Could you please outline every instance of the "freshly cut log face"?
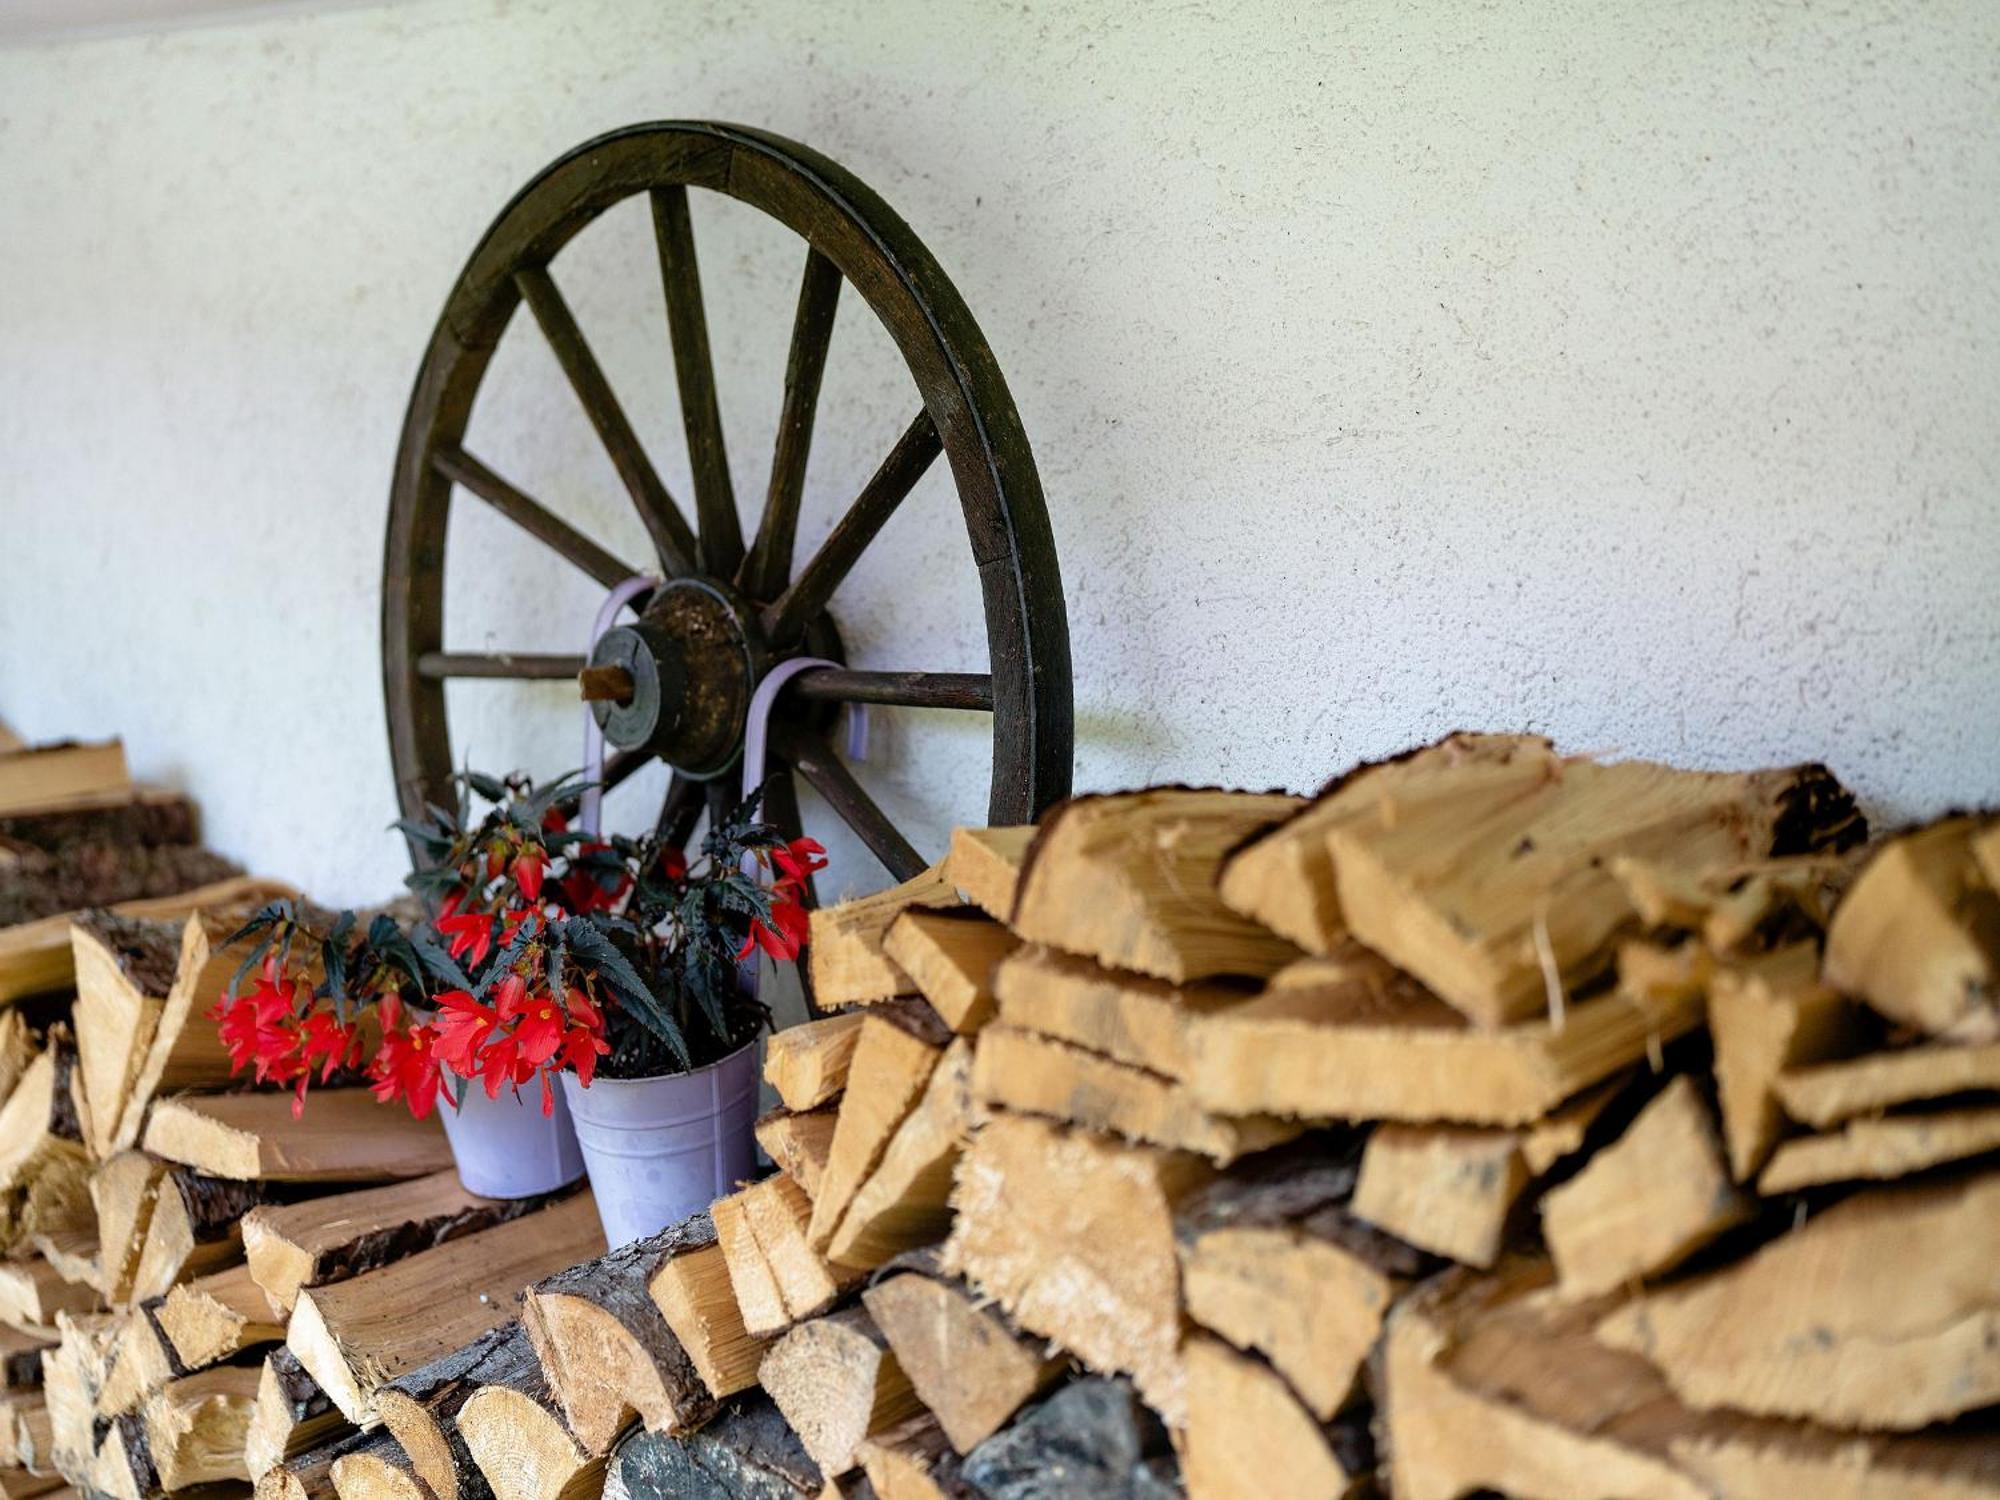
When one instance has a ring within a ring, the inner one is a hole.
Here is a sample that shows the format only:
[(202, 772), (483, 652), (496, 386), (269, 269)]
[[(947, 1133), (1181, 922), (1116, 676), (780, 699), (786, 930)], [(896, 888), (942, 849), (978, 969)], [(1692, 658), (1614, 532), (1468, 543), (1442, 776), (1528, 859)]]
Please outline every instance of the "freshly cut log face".
[(264, 1197), (261, 1184), (205, 1176), (183, 1166), (167, 1171), (155, 1187), (145, 1238), (132, 1279), (131, 1296), (138, 1301), (162, 1296), (182, 1280), (221, 1269), (241, 1258), (241, 1218)]
[(1185, 1084), (1013, 1026), (995, 1026), (981, 1034), (972, 1076), (972, 1093), (983, 1104), (1062, 1120), (1135, 1141), (1196, 1153), (1221, 1165), (1291, 1138), (1302, 1128), (1298, 1123), (1269, 1116), (1222, 1116), (1201, 1108)]
[(942, 872), (947, 882), (992, 917), (1004, 923), (1011, 919), (1018, 879), (1036, 831), (1033, 824), (984, 828), (960, 827), (954, 830)]
[(1909, 1104), (1963, 1094), (2000, 1091), (2000, 1043), (1965, 1046), (1938, 1044), (1875, 1052), (1854, 1058), (1787, 1069), (1774, 1082), (1773, 1088), (1786, 1115), (1815, 1129), (1827, 1129), (1855, 1118)]
[(800, 1324), (770, 1348), (763, 1361), (759, 1380), (799, 1436), (808, 1453), (830, 1479), (858, 1466), (862, 1441), (921, 1411), (921, 1405), (886, 1342), (864, 1309), (852, 1308)]
[(1346, 937), (1327, 840), (1328, 832), (1350, 820), (1369, 816), (1384, 803), (1450, 792), (1469, 774), (1504, 776), (1511, 763), (1542, 767), (1554, 760), (1551, 744), (1540, 737), (1454, 733), (1437, 742), (1380, 762), (1364, 763), (1332, 781), (1284, 820), (1254, 835), (1227, 855), (1217, 883), (1218, 894), (1230, 909), (1261, 923), (1313, 955), (1334, 954)]
[(587, 1453), (548, 1404), (531, 1393), (504, 1386), (487, 1386), (474, 1391), (459, 1413), (458, 1422), (468, 1450), (498, 1500), (596, 1500), (602, 1491), (604, 1457)]
[(1369, 1137), (1352, 1206), (1355, 1216), (1409, 1243), (1467, 1265), (1492, 1266), (1500, 1254), (1510, 1215), (1531, 1178), (1517, 1132), (1469, 1127), (1390, 1124), (1379, 1126)]
[(1683, 872), (1859, 843), (1866, 830), (1848, 792), (1822, 767), (1814, 765), (1742, 774), (1696, 773), (1638, 761), (1605, 765), (1576, 758), (1542, 766), (1528, 758), (1507, 768), (1512, 784), (1466, 774), (1448, 795), (1391, 797), (1328, 833), (1342, 913), (1353, 934), (1472, 1019), (1488, 1027), (1524, 1020), (1550, 1008), (1550, 992), (1575, 988), (1609, 966), (1611, 939), (1636, 916), (1630, 899), (1607, 865), (1617, 855), (1633, 855)]
[(1884, 1016), (1930, 1034), (1978, 1044), (2000, 1040), (2000, 896), (1978, 865), (1974, 841), (1983, 829), (1979, 819), (1953, 816), (1889, 842), (1871, 857), (1834, 915), (1826, 943), (1825, 976), (1829, 985), (1860, 996)]
[(790, 1176), (810, 1198), (815, 1192), (830, 1155), (833, 1135), (837, 1124), (837, 1110), (829, 1106), (806, 1111), (774, 1110), (757, 1121), (755, 1131), (758, 1143), (780, 1171)]
[(180, 939), (179, 926), (169, 921), (124, 918), (98, 912), (83, 914), (71, 923), (71, 938), (77, 990), (73, 1013), (90, 1148), (100, 1159), (111, 1154), (122, 1112), (155, 1032), (175, 975)]
[(849, 1074), (849, 1086), (841, 1104), (827, 1167), (815, 1198), (809, 1238), (815, 1248), (825, 1253), (855, 1193), (876, 1165), (896, 1129), (916, 1103), (943, 1053), (943, 1047), (913, 1034), (883, 1016), (865, 1017)]
[[(300, 1293), (287, 1332), (287, 1345), (349, 1420), (364, 1423), (375, 1419), (374, 1393), (382, 1384), (427, 1363), (507, 1321), (515, 1294), (524, 1286), (602, 1252), (603, 1240), (593, 1198), (584, 1192), (536, 1213), (422, 1252), (350, 1280)], [(425, 1310), (421, 1319), (410, 1316), (413, 1307)]]
[(90, 1180), (90, 1192), (98, 1226), (100, 1267), (107, 1299), (116, 1304), (127, 1302), (153, 1211), (156, 1192), (168, 1168), (156, 1159), (136, 1150), (118, 1153), (98, 1167)]
[(329, 1442), (350, 1429), (350, 1425), (288, 1348), (273, 1349), (260, 1367), (254, 1410), (244, 1438), (244, 1463), (253, 1483), (283, 1462)]
[(1091, 961), (1039, 947), (1027, 947), (1006, 958), (994, 972), (1000, 1019), (1009, 1025), (1074, 1044), (1120, 1062), (1181, 1081), (1190, 1075), (1204, 1018), (1233, 1010), (1252, 998), (1252, 991), (1243, 985), (1211, 982), (1180, 986), (1139, 975), (1108, 970)]
[(1757, 1182), (1759, 1191), (1769, 1196), (1830, 1183), (1895, 1179), (1947, 1163), (1970, 1159), (2000, 1149), (2000, 1104), (1980, 1107), (1851, 1121), (1836, 1134), (1792, 1139), (1779, 1148)]
[(1616, 1143), (1597, 1153), (1574, 1178), (1551, 1191), (1542, 1203), (1543, 1229), (1566, 1296), (1589, 1297), (1668, 1271), (1698, 1249), (1751, 1216), (1755, 1204), (1731, 1185), (1710, 1111), (1689, 1077), (1681, 1074), (1648, 1103)]
[(1046, 814), (1019, 881), (1012, 927), (1021, 938), (1178, 983), (1224, 974), (1268, 975), (1298, 956), (1295, 945), (1225, 907), (1213, 888), (1222, 857), (1243, 840), (1291, 814), (1301, 803), (1293, 796), (1168, 787), (1133, 793), (1072, 798)]
[(824, 1010), (852, 1004), (869, 1004), (917, 992), (913, 979), (884, 954), (883, 945), (889, 927), (902, 912), (915, 906), (940, 907), (958, 905), (957, 892), (935, 866), (906, 881), (870, 896), (812, 911), (807, 952), (814, 1002)]
[(0, 752), (0, 814), (10, 814), (56, 805), (82, 797), (108, 793), (129, 793), (133, 787), (121, 740), (113, 739), (99, 742), (65, 742)]
[(1212, 1500), (1265, 1500), (1277, 1479), (1288, 1495), (1354, 1500), (1373, 1491), (1374, 1454), (1363, 1420), (1329, 1432), (1301, 1404), (1284, 1380), (1262, 1361), (1239, 1352), (1218, 1339), (1197, 1335), (1189, 1340), (1186, 1352), (1189, 1418), (1185, 1441), (1185, 1478), (1189, 1496)]
[(1596, 1324), (1597, 1336), (1608, 1345), (1645, 1355), (1687, 1405), (1809, 1419), (1844, 1428), (1910, 1430), (2000, 1401), (2000, 1343), (1992, 1335), (2000, 1316), (2000, 1288), (1992, 1246), (2000, 1242), (2000, 1173), (1871, 1191), (1848, 1198), (1741, 1261), (1625, 1305)]
[(975, 912), (959, 909), (912, 908), (903, 912), (890, 926), (884, 942), (885, 955), (911, 977), (917, 989), (953, 1031), (963, 1036), (977, 1032), (995, 1013), (992, 975), (999, 962), (1020, 945), (1008, 928)]
[[(713, 1396), (730, 1394), (704, 1382), (745, 1367), (729, 1355), (748, 1340), (730, 1294), (713, 1223), (702, 1213), (656, 1234), (539, 1281), (523, 1297), (522, 1318), (553, 1398), (584, 1450), (597, 1456), (607, 1452), (621, 1428), (635, 1415), (653, 1430), (676, 1432), (696, 1426), (714, 1410)], [(747, 1356), (748, 1379), (754, 1382), (755, 1348)], [(712, 1261), (713, 1277), (699, 1274)]]
[(891, 1136), (876, 1166), (855, 1194), (828, 1247), (829, 1259), (849, 1267), (874, 1268), (905, 1251), (938, 1241), (950, 1226), (949, 1200), (953, 1171), (972, 1125), (972, 1049), (967, 1039), (955, 1040), (935, 1066), (918, 1101)]
[(479, 1197), (464, 1189), (455, 1169), (401, 1182), (286, 1204), (261, 1204), (243, 1219), (242, 1230), (248, 1269), (275, 1308), (289, 1312), (302, 1286), (334, 1282), (378, 1268), (413, 1253), (507, 1221), (545, 1206), (546, 1199), (497, 1200)]
[(861, 1012), (848, 1012), (801, 1023), (773, 1033), (767, 1040), (763, 1076), (779, 1096), (785, 1108), (795, 1112), (812, 1110), (837, 1096), (844, 1089), (865, 1014)]
[(385, 1449), (367, 1449), (344, 1454), (334, 1460), (329, 1471), (329, 1477), (339, 1500), (430, 1500), (430, 1491), (415, 1474), (407, 1455)]
[(147, 1399), (143, 1413), (148, 1450), (164, 1490), (181, 1490), (204, 1484), (251, 1480), (245, 1461), (245, 1441), (256, 1403), (259, 1370), (253, 1367), (224, 1366), (175, 1380)]
[(1775, 1093), (1776, 1080), (1788, 1068), (1852, 1052), (1861, 1045), (1864, 1036), (1859, 1009), (1843, 996), (1819, 983), (1817, 945), (1806, 941), (1746, 964), (1718, 966), (1710, 986), (1709, 1021), (1714, 1040), (1716, 1081), (1731, 1172), (1738, 1182), (1750, 1180), (1771, 1156), (1783, 1132), (1782, 1114)]
[(1019, 1331), (994, 1308), (982, 1306), (959, 1280), (903, 1271), (864, 1291), (863, 1301), (921, 1402), (933, 1412), (952, 1448), (964, 1455), (1002, 1428), (1022, 1406), (1056, 1381), (1068, 1363)]
[(535, 1392), (545, 1391), (544, 1376), (524, 1328), (514, 1320), (481, 1336), (383, 1387), (377, 1393), (377, 1407), (385, 1426), (408, 1456), (415, 1473), (439, 1500), (484, 1500), (490, 1490), (468, 1450), (456, 1418), (475, 1390), (499, 1386)]
[(1544, 1019), (1489, 1030), (1476, 1027), (1408, 976), (1356, 944), (1335, 958), (1308, 960), (1281, 974), (1262, 995), (1202, 1023), (1187, 1077), (1197, 1101), (1220, 1114), (1266, 1114), (1312, 1120), (1365, 1119), (1519, 1126), (1540, 1120), (1569, 1098), (1699, 1025), (1703, 1016), (1701, 975), (1690, 972), (1685, 982), (1626, 979), (1617, 991), (1571, 1005), (1560, 1028)]
[(366, 1088), (320, 1090), (301, 1118), (293, 1119), (289, 1093), (251, 1093), (170, 1099), (155, 1105), (144, 1139), (147, 1151), (216, 1177), (249, 1180), (316, 1182), (369, 1182), (429, 1175), (452, 1165), (448, 1146), (436, 1121), (415, 1121), (405, 1113), (381, 1108)]
[(247, 1267), (240, 1265), (178, 1285), (168, 1293), (158, 1315), (159, 1326), (184, 1368), (199, 1371), (258, 1344), (278, 1341), (284, 1337), (284, 1323)]
[(746, 1198), (762, 1184), (752, 1184), (731, 1195), (714, 1201), (709, 1209), (741, 1321), (749, 1334), (765, 1336), (778, 1334), (790, 1325), (784, 1298), (748, 1220)]
[(332, 1500), (338, 1492), (334, 1487), (332, 1472), (345, 1458), (358, 1453), (378, 1455), (392, 1460), (397, 1445), (391, 1435), (379, 1429), (345, 1436), (297, 1455), (261, 1475), (256, 1482), (256, 1500)]
[(1025, 1328), (1061, 1344), (1095, 1369), (1132, 1374), (1141, 1392), (1171, 1426), (1185, 1425), (1184, 1384), (1179, 1352), (1182, 1318), (1173, 1218), (1178, 1203), (1210, 1180), (1214, 1170), (1200, 1158), (1150, 1147), (1130, 1146), (1033, 1118), (998, 1115), (977, 1131), (958, 1168), (955, 1226), (943, 1252), (944, 1266), (996, 1301)]

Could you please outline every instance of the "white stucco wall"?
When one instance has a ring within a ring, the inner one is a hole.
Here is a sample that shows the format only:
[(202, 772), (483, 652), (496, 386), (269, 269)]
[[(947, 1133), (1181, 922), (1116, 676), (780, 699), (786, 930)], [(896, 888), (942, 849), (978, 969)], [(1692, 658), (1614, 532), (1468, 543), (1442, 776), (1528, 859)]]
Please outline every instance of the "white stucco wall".
[[(377, 593), (387, 479), (409, 380), (442, 296), (491, 214), (540, 164), (594, 132), (646, 117), (717, 117), (771, 126), (842, 159), (901, 209), (957, 279), (1000, 356), (1036, 448), (1061, 551), (1075, 643), (1079, 786), (1169, 778), (1296, 786), (1455, 726), (1541, 729), (1567, 746), (1725, 766), (1824, 757), (1891, 817), (2000, 796), (2000, 8), (1989, 1), (1221, 4), (424, 0), (0, 49), (0, 712), (32, 735), (123, 731), (140, 772), (193, 789), (221, 849), (335, 899), (377, 895), (398, 874), (378, 680)], [(739, 497), (761, 495), (797, 272), (797, 247), (729, 205), (696, 207)], [(839, 608), (857, 658), (881, 666), (979, 667), (976, 595), (963, 535), (934, 474)], [(546, 350), (517, 325), (473, 431), (503, 469), (632, 556), (641, 536)], [(612, 214), (556, 268), (672, 487), (688, 490), (656, 283), (641, 219)], [(454, 644), (566, 649), (588, 621), (590, 595), (467, 506), (451, 618)], [(849, 302), (829, 377), (803, 542), (815, 540), (908, 414), (909, 392)], [(930, 838), (983, 803), (978, 730), (938, 716), (890, 725), (877, 740), (884, 801)], [(498, 688), (464, 689), (476, 763), (576, 760), (558, 688), (529, 692), (530, 731)]]

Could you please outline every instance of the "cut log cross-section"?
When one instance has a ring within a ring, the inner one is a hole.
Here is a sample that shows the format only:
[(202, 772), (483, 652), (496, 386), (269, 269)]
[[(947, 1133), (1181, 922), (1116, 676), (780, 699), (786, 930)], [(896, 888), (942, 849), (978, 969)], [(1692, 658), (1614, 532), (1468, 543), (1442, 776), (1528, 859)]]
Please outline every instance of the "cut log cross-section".
[(344, 1453), (333, 1461), (328, 1474), (339, 1500), (432, 1500), (430, 1489), (417, 1477), (408, 1456), (387, 1445), (372, 1445)]
[(960, 909), (910, 908), (897, 917), (885, 936), (884, 954), (911, 977), (917, 989), (953, 1031), (964, 1036), (976, 1032), (992, 1018), (996, 1007), (991, 978), (998, 963), (1020, 945), (1011, 930), (976, 912)]
[(602, 1491), (605, 1456), (589, 1454), (563, 1424), (542, 1391), (491, 1384), (475, 1390), (462, 1407), (457, 1419), (467, 1450), (498, 1500), (596, 1500)]
[(864, 1309), (851, 1308), (800, 1324), (770, 1348), (761, 1365), (760, 1380), (824, 1474), (831, 1479), (858, 1466), (862, 1442), (920, 1411), (921, 1405), (886, 1342)]
[(941, 871), (948, 883), (993, 918), (1004, 923), (1011, 920), (1019, 875), (1036, 832), (1033, 824), (982, 828), (956, 827)]
[(533, 1388), (544, 1378), (527, 1334), (518, 1321), (511, 1321), (378, 1389), (377, 1408), (385, 1426), (408, 1456), (415, 1473), (439, 1500), (482, 1500), (491, 1492), (465, 1444), (456, 1418), (474, 1391), (494, 1386)]
[(286, 1328), (247, 1265), (240, 1265), (177, 1285), (167, 1295), (158, 1315), (159, 1326), (183, 1366), (190, 1370), (200, 1370), (256, 1345), (282, 1340)]
[(147, 1151), (216, 1177), (246, 1180), (313, 1182), (370, 1182), (430, 1175), (451, 1166), (449, 1148), (436, 1120), (416, 1121), (403, 1112), (382, 1109), (366, 1088), (320, 1090), (303, 1116), (294, 1119), (289, 1094), (249, 1093), (172, 1099), (156, 1105), (145, 1133)]
[(1210, 1500), (1261, 1500), (1272, 1493), (1272, 1477), (1282, 1475), (1285, 1494), (1338, 1500), (1358, 1500), (1373, 1490), (1374, 1454), (1364, 1419), (1326, 1428), (1305, 1409), (1287, 1383), (1266, 1364), (1213, 1338), (1199, 1335), (1189, 1340), (1186, 1352), (1189, 1419), (1185, 1440), (1187, 1493)]
[(245, 1442), (256, 1404), (260, 1371), (255, 1367), (224, 1366), (172, 1381), (145, 1402), (144, 1419), (148, 1450), (163, 1489), (180, 1490), (203, 1484), (250, 1480), (245, 1460)]
[(773, 1034), (767, 1041), (763, 1075), (789, 1111), (809, 1111), (837, 1096), (844, 1088), (863, 1020), (863, 1013), (847, 1012), (788, 1027)]
[(585, 1192), (538, 1212), (449, 1242), (346, 1281), (300, 1292), (287, 1330), (287, 1345), (349, 1420), (365, 1423), (375, 1419), (374, 1393), (382, 1384), (432, 1361), (508, 1320), (514, 1297), (522, 1287), (602, 1252), (603, 1238), (593, 1198)]
[(105, 912), (86, 913), (72, 922), (71, 937), (77, 994), (73, 1009), (90, 1147), (99, 1158), (110, 1156), (128, 1096), (150, 1046), (175, 976), (181, 933), (173, 922), (117, 917)]
[(755, 1131), (758, 1143), (780, 1171), (790, 1176), (804, 1191), (809, 1199), (816, 1191), (830, 1154), (833, 1135), (837, 1125), (837, 1111), (829, 1106), (802, 1112), (780, 1108), (769, 1113), (757, 1120)]

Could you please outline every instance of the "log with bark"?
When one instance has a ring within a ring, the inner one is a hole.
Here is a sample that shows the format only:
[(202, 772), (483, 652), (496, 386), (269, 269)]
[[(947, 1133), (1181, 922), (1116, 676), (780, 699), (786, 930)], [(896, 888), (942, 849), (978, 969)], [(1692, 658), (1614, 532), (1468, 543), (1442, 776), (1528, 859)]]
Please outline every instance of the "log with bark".
[(725, 1397), (754, 1386), (767, 1339), (748, 1330), (735, 1299), (725, 1254), (706, 1215), (697, 1215), (666, 1232), (669, 1242), (647, 1281), (648, 1291), (676, 1340), (693, 1363), (710, 1398)]
[(377, 1454), (393, 1462), (397, 1451), (396, 1439), (386, 1430), (376, 1429), (357, 1433), (347, 1433), (285, 1460), (258, 1477), (255, 1488), (256, 1500), (335, 1500), (338, 1494), (333, 1481), (333, 1470), (343, 1459), (356, 1454)]
[(145, 1234), (128, 1293), (134, 1301), (162, 1297), (180, 1281), (219, 1270), (242, 1258), (242, 1218), (266, 1195), (262, 1184), (208, 1176), (187, 1167), (172, 1167), (160, 1179), (155, 1188)]
[(816, 1500), (825, 1490), (822, 1476), (794, 1432), (765, 1392), (757, 1388), (724, 1402), (715, 1418), (694, 1432), (674, 1437), (638, 1429), (620, 1439), (608, 1461), (604, 1493), (606, 1500)]
[(244, 1462), (253, 1482), (285, 1462), (327, 1444), (351, 1431), (350, 1425), (288, 1348), (279, 1347), (267, 1354), (260, 1368), (254, 1410), (244, 1438)]
[(405, 1452), (415, 1473), (439, 1500), (490, 1500), (492, 1490), (467, 1449), (456, 1418), (475, 1390), (495, 1386), (524, 1387), (542, 1380), (541, 1369), (526, 1331), (518, 1321), (511, 1321), (379, 1388), (375, 1404), (384, 1425)]
[(523, 1388), (505, 1385), (485, 1385), (471, 1393), (456, 1419), (466, 1447), (497, 1500), (597, 1500), (602, 1491), (605, 1455), (588, 1453), (566, 1427), (539, 1383)]

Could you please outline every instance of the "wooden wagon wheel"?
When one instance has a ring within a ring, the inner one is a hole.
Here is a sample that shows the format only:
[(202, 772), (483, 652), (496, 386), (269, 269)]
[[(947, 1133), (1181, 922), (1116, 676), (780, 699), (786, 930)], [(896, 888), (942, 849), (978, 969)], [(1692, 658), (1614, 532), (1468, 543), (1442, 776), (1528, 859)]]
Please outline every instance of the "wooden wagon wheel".
[[(452, 677), (539, 679), (574, 676), (586, 665), (578, 655), (455, 653), (443, 640), (446, 523), (455, 488), (479, 499), (609, 590), (643, 570), (665, 581), (635, 602), (641, 617), (600, 644), (592, 685), (623, 700), (594, 703), (610, 747), (603, 780), (611, 787), (655, 757), (673, 768), (658, 825), (684, 843), (701, 812), (731, 805), (750, 694), (772, 666), (800, 654), (841, 657), (828, 607), (840, 583), (940, 452), (948, 459), (981, 581), (990, 672), (820, 670), (801, 674), (781, 695), (771, 734), (777, 773), (767, 804), (774, 821), (799, 829), (796, 777), (803, 777), (899, 880), (926, 863), (837, 755), (828, 735), (835, 701), (985, 710), (994, 716), (988, 821), (1025, 822), (1069, 790), (1073, 728), (1067, 626), (1053, 541), (1030, 447), (992, 352), (960, 295), (911, 229), (872, 190), (820, 154), (762, 131), (697, 121), (625, 128), (589, 142), (543, 170), (501, 211), (452, 289), (423, 360), (405, 420), (391, 498), (383, 594), (383, 665), (393, 763), (405, 815), (446, 799), (454, 761), (443, 686)], [(727, 465), (689, 211), (690, 187), (726, 194), (781, 222), (807, 244), (767, 496), (755, 534), (745, 546)], [(505, 479), (466, 448), (465, 432), (484, 375), (517, 304), (526, 302), (645, 523), (656, 557), (620, 560)], [(551, 260), (579, 231), (616, 202), (649, 194), (692, 474), (694, 526), (660, 479), (548, 271)], [(916, 385), (910, 424), (812, 557), (794, 570), (793, 553), (816, 406), (842, 285), (850, 283), (891, 337)]]

